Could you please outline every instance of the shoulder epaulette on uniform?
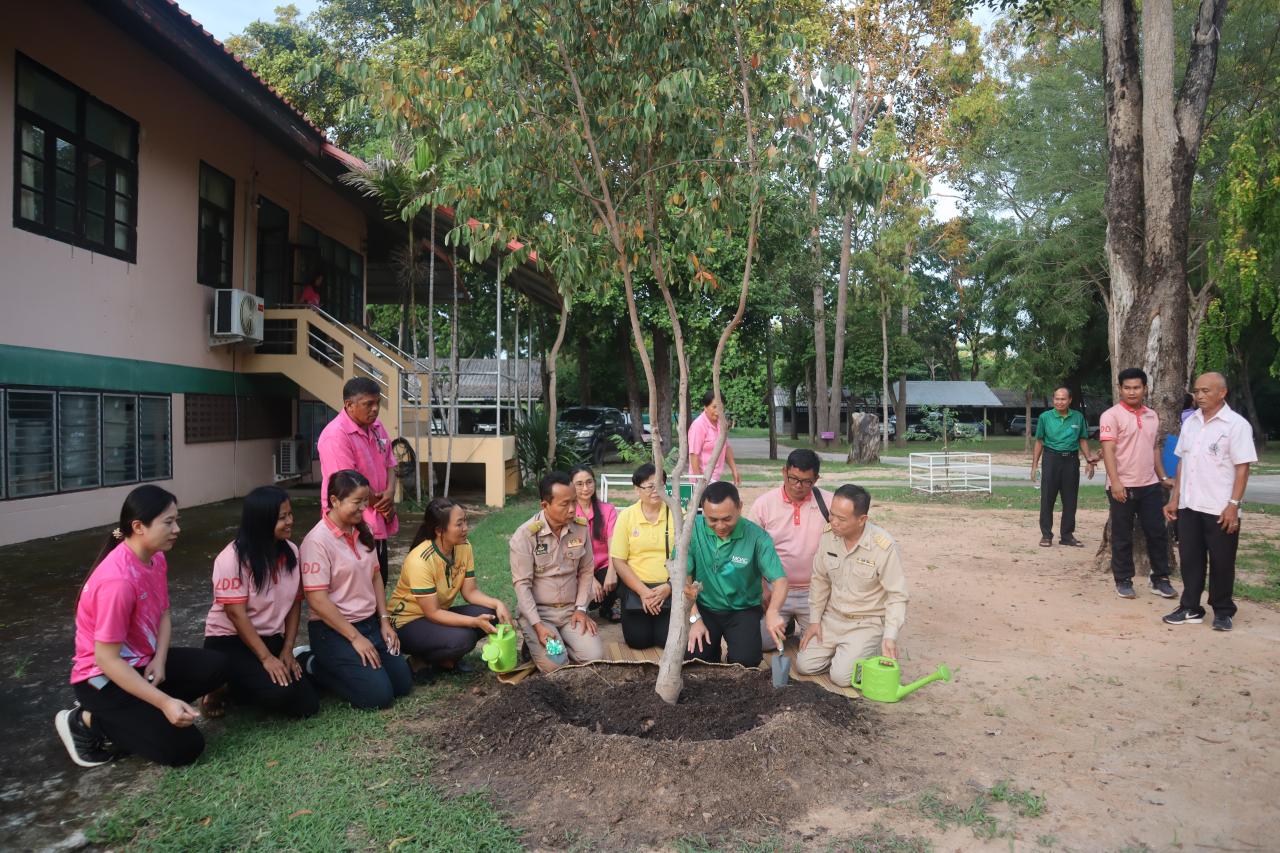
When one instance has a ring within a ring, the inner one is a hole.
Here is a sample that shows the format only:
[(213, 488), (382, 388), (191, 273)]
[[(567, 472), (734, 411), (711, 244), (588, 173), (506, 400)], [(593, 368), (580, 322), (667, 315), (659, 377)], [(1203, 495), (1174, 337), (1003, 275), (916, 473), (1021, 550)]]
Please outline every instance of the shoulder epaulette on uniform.
[(538, 520), (534, 520), (529, 524), (529, 528), (530, 532), (536, 534), (541, 530), (543, 526), (542, 522)]
[(574, 522), (580, 525), (585, 525), (589, 522), (583, 517), (574, 515)]
[(893, 546), (893, 541), (890, 537), (883, 533), (876, 533), (873, 538), (873, 540), (877, 546), (883, 550), (888, 550)]
[(832, 532), (832, 529), (830, 524), (829, 523), (825, 525), (823, 529), (823, 533), (828, 533)]

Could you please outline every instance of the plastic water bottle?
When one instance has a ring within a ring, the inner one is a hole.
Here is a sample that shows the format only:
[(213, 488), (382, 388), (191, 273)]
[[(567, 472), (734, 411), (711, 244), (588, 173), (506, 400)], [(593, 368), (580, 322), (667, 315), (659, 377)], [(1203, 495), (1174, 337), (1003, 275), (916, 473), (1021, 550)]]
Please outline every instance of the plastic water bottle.
[(563, 643), (553, 636), (547, 640), (545, 646), (547, 655), (551, 662), (557, 665), (562, 665), (568, 662), (568, 657)]

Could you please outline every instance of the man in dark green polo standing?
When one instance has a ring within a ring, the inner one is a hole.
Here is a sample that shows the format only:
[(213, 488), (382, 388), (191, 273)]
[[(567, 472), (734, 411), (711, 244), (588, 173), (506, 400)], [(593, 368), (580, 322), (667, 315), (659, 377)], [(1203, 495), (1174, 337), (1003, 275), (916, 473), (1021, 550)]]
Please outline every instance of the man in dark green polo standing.
[[(785, 624), (778, 611), (786, 599), (786, 574), (769, 535), (758, 525), (741, 517), (741, 499), (735, 486), (730, 482), (719, 481), (708, 484), (701, 497), (702, 515), (696, 519), (690, 547), (688, 593), (697, 595), (691, 610), (687, 657), (718, 663), (722, 660), (721, 640), (728, 642), (727, 662), (756, 668), (763, 659), (761, 621), (780, 647), (785, 639)], [(771, 582), (772, 589), (768, 611), (762, 609), (762, 582), (765, 578)]]
[(1042, 535), (1040, 547), (1052, 546), (1053, 511), (1059, 494), (1063, 497), (1059, 540), (1061, 544), (1080, 547), (1084, 545), (1074, 536), (1080, 474), (1080, 454), (1087, 460), (1087, 476), (1092, 480), (1097, 459), (1090, 455), (1087, 434), (1087, 427), (1083, 414), (1078, 410), (1070, 408), (1071, 394), (1067, 388), (1059, 387), (1053, 394), (1053, 410), (1041, 414), (1037, 422), (1030, 479), (1035, 480), (1042, 455), (1044, 462), (1041, 485), (1040, 526)]

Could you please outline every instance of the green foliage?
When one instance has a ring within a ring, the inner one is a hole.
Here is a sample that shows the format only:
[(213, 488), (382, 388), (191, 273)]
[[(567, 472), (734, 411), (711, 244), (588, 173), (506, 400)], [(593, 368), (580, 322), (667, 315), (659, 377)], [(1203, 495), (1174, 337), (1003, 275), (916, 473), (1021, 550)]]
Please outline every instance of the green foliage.
[[(624, 464), (631, 466), (637, 466), (653, 460), (652, 448), (649, 444), (629, 442), (622, 437), (615, 435), (610, 438)], [(669, 472), (673, 470), (678, 456), (678, 447), (672, 447), (668, 452), (664, 460), (664, 471)]]
[[(552, 469), (550, 458), (550, 426), (548, 412), (545, 406), (534, 406), (532, 416), (521, 414), (517, 417), (513, 430), (515, 440), (517, 461), (522, 485), (534, 484)], [(567, 470), (581, 460), (579, 453), (566, 432), (557, 430), (554, 467), (558, 470)]]

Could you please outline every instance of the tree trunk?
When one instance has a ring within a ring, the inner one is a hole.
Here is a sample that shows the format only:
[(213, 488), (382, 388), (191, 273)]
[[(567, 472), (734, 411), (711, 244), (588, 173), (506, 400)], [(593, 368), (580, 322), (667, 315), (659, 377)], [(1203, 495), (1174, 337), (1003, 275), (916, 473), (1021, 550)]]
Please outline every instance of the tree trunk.
[[(428, 363), (430, 367), (426, 392), (428, 420), (426, 456), (428, 500), (435, 498), (435, 475), (432, 449), (434, 429), (434, 406), (433, 401), (436, 395), (436, 375), (437, 371), (434, 329), (435, 310), (434, 289), (436, 262), (435, 246), (436, 236), (436, 221), (434, 208), (431, 208), (430, 245), (430, 259), (427, 327), (428, 335)], [(415, 336), (413, 357), (417, 358), (417, 345)], [(420, 422), (421, 409), (417, 415)], [(419, 502), (421, 498), (419, 485)]]
[(810, 191), (810, 214), (814, 223), (811, 233), (815, 280), (813, 284), (815, 367), (815, 384), (810, 382), (810, 394), (811, 402), (809, 414), (811, 436), (829, 430), (826, 419), (826, 408), (828, 404), (828, 389), (826, 369), (825, 279), (823, 271), (821, 244), (817, 215), (818, 205), (816, 184)]
[(547, 409), (548, 413), (548, 470), (555, 470), (557, 439), (557, 412), (556, 389), (557, 373), (556, 368), (557, 358), (565, 336), (569, 309), (567, 297), (561, 294), (562, 299), (557, 336), (547, 357), (549, 379), (548, 384)]
[(880, 420), (877, 416), (863, 412), (851, 412), (849, 419), (848, 439), (850, 447), (847, 460), (851, 464), (873, 464), (878, 461), (881, 437)]
[(1243, 348), (1235, 345), (1234, 350), (1240, 366), (1239, 397), (1246, 417), (1252, 428), (1255, 446), (1260, 450), (1266, 446), (1266, 433), (1261, 423), (1257, 410), (1250, 377), (1249, 353)]
[(840, 419), (843, 406), (843, 368), (849, 280), (850, 274), (853, 219), (853, 210), (845, 211), (842, 223), (840, 258), (833, 349), (833, 359), (830, 388), (830, 397), (827, 420), (827, 430), (840, 435)]
[(629, 346), (625, 346), (625, 355), (622, 359), (628, 399), (628, 405), (631, 416), (631, 431), (633, 443), (639, 444), (643, 442), (643, 410), (638, 378), (633, 357)]
[[(899, 376), (895, 407), (898, 429), (895, 440), (895, 447), (906, 448), (906, 413), (908, 404), (906, 386), (907, 377), (905, 367)], [(905, 298), (901, 310), (900, 334), (906, 340), (909, 330), (909, 310)], [(908, 260), (904, 266), (909, 270), (910, 262), (910, 252), (908, 252)]]
[(1032, 426), (1032, 414), (1031, 416), (1033, 393), (1031, 387), (1027, 386), (1025, 393), (1025, 418), (1024, 441), (1024, 449), (1029, 455), (1032, 451), (1033, 435), (1034, 430)]
[(797, 402), (799, 391), (798, 386), (792, 385), (790, 389), (790, 412), (791, 416), (790, 431), (790, 437), (793, 441), (798, 439), (798, 406)]
[(658, 412), (650, 412), (651, 420), (651, 430), (659, 436), (661, 444), (660, 458), (664, 459), (670, 448), (674, 446), (671, 426), (673, 406), (673, 391), (671, 379), (671, 362), (670, 343), (666, 331), (660, 328), (655, 328), (652, 333), (653, 341), (653, 366), (658, 399)]
[(769, 460), (777, 460), (778, 456), (774, 383), (774, 363), (772, 325), (766, 332), (766, 409), (768, 429)]
[[(883, 421), (885, 428), (882, 435), (884, 446), (887, 450), (889, 433), (888, 426), (890, 422), (888, 413), (890, 396), (889, 379), (889, 351), (887, 327), (887, 319), (888, 307), (887, 296), (882, 293), (880, 311), (880, 320), (882, 344), (881, 362), (882, 374), (881, 403)], [(901, 436), (905, 428), (905, 423), (900, 417), (897, 422), (898, 426), (897, 436)]]
[(453, 448), (453, 436), (458, 430), (458, 418), (457, 407), (459, 392), (459, 382), (458, 369), (459, 365), (458, 342), (458, 309), (459, 305), (458, 286), (457, 255), (455, 246), (452, 252), (452, 302), (450, 318), (450, 334), (451, 340), (449, 378), (450, 406), (448, 422), (448, 437), (446, 451), (446, 466), (443, 490), (443, 496), (448, 497), (450, 489)]
[(807, 425), (806, 423), (808, 440), (812, 443), (816, 441), (816, 415), (815, 411), (818, 405), (815, 393), (813, 378), (813, 371), (807, 368), (806, 371), (806, 393), (808, 410)]

